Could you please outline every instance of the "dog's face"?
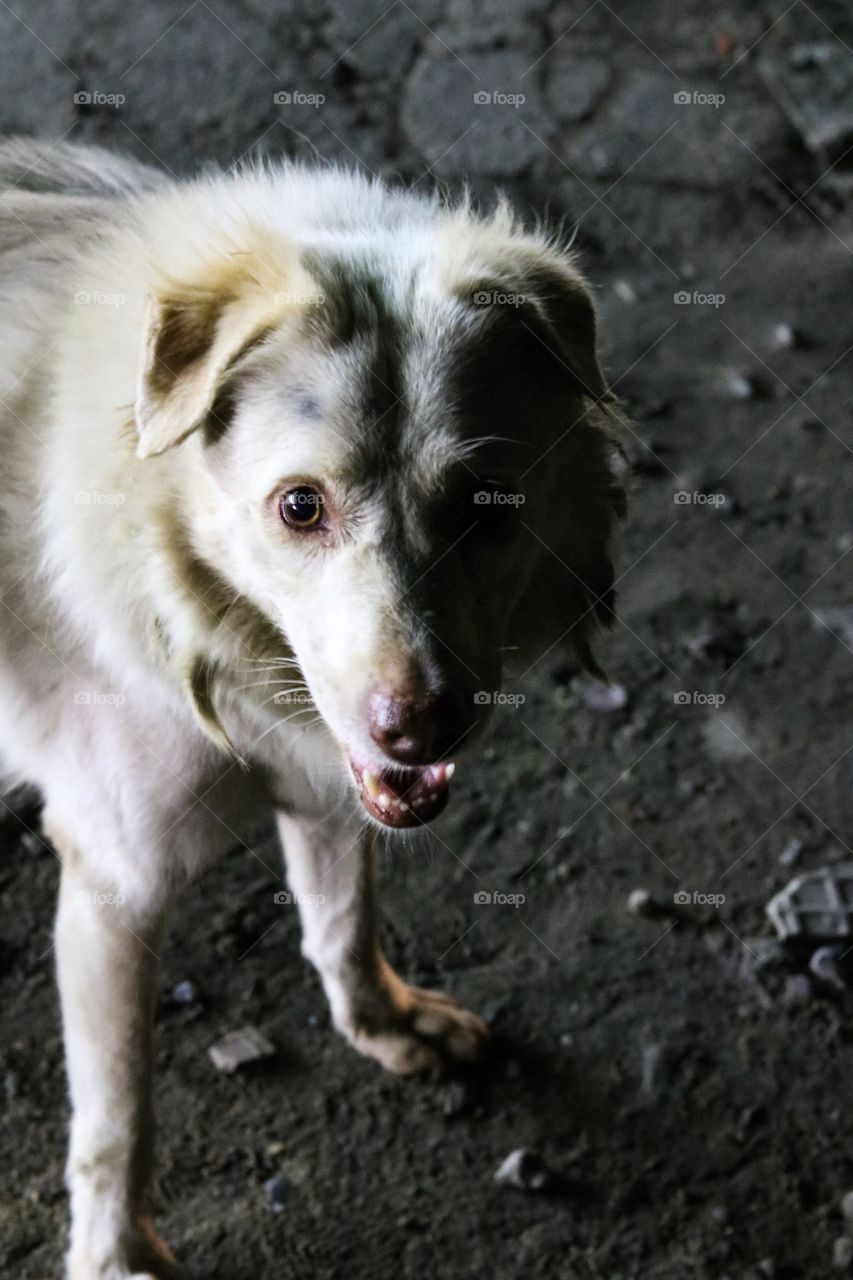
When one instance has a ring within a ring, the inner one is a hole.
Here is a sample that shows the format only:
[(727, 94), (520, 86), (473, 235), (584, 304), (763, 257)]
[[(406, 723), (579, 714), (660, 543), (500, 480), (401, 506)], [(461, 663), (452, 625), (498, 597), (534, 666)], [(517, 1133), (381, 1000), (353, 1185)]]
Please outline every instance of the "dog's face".
[[(453, 757), (470, 742), (489, 714), (488, 696), (500, 687), (502, 654), (520, 636), (510, 625), (543, 559), (569, 557), (565, 587), (569, 620), (585, 635), (587, 615), (605, 606), (610, 576), (606, 545), (618, 493), (610, 472), (611, 442), (588, 401), (605, 393), (595, 358), (594, 312), (587, 292), (564, 258), (522, 244), (485, 245), (481, 261), (475, 244), (462, 253), (451, 228), (416, 257), (313, 249), (282, 267), (278, 290), (241, 262), (242, 279), (160, 302), (153, 310), (138, 412), (142, 452), (160, 452), (196, 428), (185, 511), (194, 545), (224, 579), (279, 626), (324, 721), (345, 752), (367, 812), (388, 827), (412, 827), (435, 817), (446, 804)], [(565, 549), (570, 528), (578, 545)]]

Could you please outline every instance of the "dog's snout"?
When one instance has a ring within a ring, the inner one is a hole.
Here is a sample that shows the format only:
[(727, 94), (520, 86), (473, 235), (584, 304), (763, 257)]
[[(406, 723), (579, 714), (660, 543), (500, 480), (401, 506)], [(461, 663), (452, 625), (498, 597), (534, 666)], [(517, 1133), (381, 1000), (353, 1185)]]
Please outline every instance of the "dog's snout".
[(434, 763), (446, 757), (464, 735), (471, 723), (461, 697), (449, 691), (417, 696), (397, 691), (377, 690), (370, 696), (368, 710), (370, 734), (375, 743), (389, 756), (400, 763), (409, 765)]

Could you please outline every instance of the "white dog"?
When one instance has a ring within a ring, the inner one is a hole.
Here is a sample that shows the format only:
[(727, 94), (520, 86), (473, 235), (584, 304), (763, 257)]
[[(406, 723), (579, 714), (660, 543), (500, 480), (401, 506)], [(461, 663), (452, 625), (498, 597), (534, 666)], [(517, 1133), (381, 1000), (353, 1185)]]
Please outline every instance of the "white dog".
[(89, 148), (14, 142), (0, 145), (0, 407), (2, 502), (0, 577), (0, 747), (5, 779), (34, 782), (45, 796), (44, 825), (62, 861), (56, 945), (73, 1115), (68, 1173), (72, 1218), (69, 1280), (123, 1280), (170, 1275), (174, 1264), (146, 1216), (150, 1168), (150, 1029), (158, 942), (174, 888), (274, 815), (285, 847), (290, 885), (301, 906), (305, 953), (318, 968), (336, 1025), (362, 1052), (403, 1073), (478, 1054), (485, 1025), (445, 996), (408, 987), (385, 962), (374, 932), (373, 847), (378, 829), (420, 827), (447, 803), (454, 756), (478, 734), (487, 710), (479, 693), (499, 688), (502, 652), (521, 645), (535, 658), (566, 633), (589, 667), (592, 624), (608, 617), (613, 579), (607, 544), (624, 502), (595, 347), (594, 306), (569, 254), (541, 229), (526, 230), (501, 200), (491, 215), (384, 187), (353, 173), (286, 165), (171, 183), (154, 171)]

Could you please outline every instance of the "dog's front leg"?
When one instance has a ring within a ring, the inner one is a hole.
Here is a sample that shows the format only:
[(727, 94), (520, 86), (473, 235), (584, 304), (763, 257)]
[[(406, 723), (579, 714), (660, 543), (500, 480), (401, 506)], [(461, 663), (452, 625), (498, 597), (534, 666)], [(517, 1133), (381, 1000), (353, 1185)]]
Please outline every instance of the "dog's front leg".
[(288, 880), (303, 923), (303, 952), (316, 968), (329, 1001), (334, 1024), (360, 1052), (377, 1059), (385, 1068), (405, 1074), (446, 1066), (449, 1060), (469, 1061), (480, 1055), (488, 1035), (485, 1023), (443, 994), (408, 986), (391, 967), (381, 951), (377, 935), (375, 892), (376, 837), (374, 832), (355, 833), (352, 828), (335, 831), (330, 823), (315, 823), (280, 812), (277, 822), (287, 861)]
[(175, 1274), (169, 1251), (159, 1242), (145, 1213), (151, 1154), (150, 1045), (160, 927), (159, 910), (122, 901), (121, 885), (101, 883), (87, 872), (74, 848), (54, 836), (63, 861), (56, 931), (56, 949), (68, 1073), (73, 1111), (67, 1172), (72, 1214), (71, 1240), (67, 1260), (67, 1280), (149, 1280)]

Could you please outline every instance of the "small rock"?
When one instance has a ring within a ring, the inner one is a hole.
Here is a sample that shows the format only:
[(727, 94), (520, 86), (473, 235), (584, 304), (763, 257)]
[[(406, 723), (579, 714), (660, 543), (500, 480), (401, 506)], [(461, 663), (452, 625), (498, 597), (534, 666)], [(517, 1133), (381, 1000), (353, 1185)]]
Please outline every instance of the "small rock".
[(730, 371), (725, 377), (723, 383), (723, 390), (729, 398), (737, 400), (746, 400), (754, 398), (755, 392), (752, 380), (747, 376), (737, 371)]
[(849, 1191), (842, 1197), (841, 1204), (841, 1211), (845, 1219), (850, 1222), (853, 1222), (853, 1191)]
[(470, 1108), (471, 1098), (469, 1091), (464, 1082), (456, 1081), (445, 1086), (442, 1097), (442, 1113), (446, 1118), (451, 1119), (463, 1114)]
[(774, 326), (771, 336), (772, 345), (778, 350), (791, 350), (801, 345), (801, 338), (799, 334), (790, 324), (785, 323), (781, 323)]
[(811, 981), (806, 974), (791, 974), (786, 980), (782, 996), (783, 1003), (790, 1006), (794, 1006), (806, 1004), (812, 999), (814, 993)]
[(809, 965), (810, 970), (818, 980), (838, 990), (847, 990), (847, 983), (839, 964), (845, 950), (840, 946), (824, 946), (817, 949), (810, 958)]
[(802, 840), (795, 837), (788, 841), (778, 856), (778, 861), (780, 865), (788, 867), (794, 864), (797, 860), (804, 846)]
[(275, 1049), (268, 1039), (254, 1027), (248, 1026), (228, 1034), (209, 1048), (208, 1053), (216, 1068), (226, 1074), (231, 1074), (246, 1065), (274, 1055)]
[(646, 1095), (651, 1096), (655, 1095), (657, 1077), (662, 1058), (663, 1045), (646, 1037), (641, 1045), (640, 1053), (641, 1061), (641, 1090)]
[(853, 1238), (844, 1235), (837, 1238), (833, 1246), (833, 1263), (836, 1268), (840, 1270), (848, 1270), (853, 1260)]
[(844, 42), (825, 38), (829, 33), (822, 32), (818, 40), (796, 44), (789, 52), (787, 60), (772, 55), (759, 60), (758, 71), (808, 148), (825, 163), (843, 161), (853, 139), (853, 58)]
[(660, 908), (649, 891), (642, 888), (637, 888), (630, 893), (627, 900), (627, 908), (630, 913), (639, 916), (652, 917), (659, 913)]
[(583, 681), (580, 692), (584, 702), (591, 709), (599, 712), (608, 713), (624, 709), (627, 704), (627, 692), (624, 686), (617, 684), (605, 684), (599, 681), (590, 679)]
[(523, 1149), (517, 1149), (507, 1156), (494, 1175), (494, 1180), (498, 1183), (529, 1192), (541, 1192), (547, 1190), (553, 1183), (553, 1175), (544, 1162), (537, 1154)]
[(171, 999), (174, 1004), (181, 1005), (189, 1005), (197, 1001), (198, 995), (195, 985), (191, 980), (183, 980), (175, 985), (171, 992)]
[(827, 867), (796, 877), (769, 901), (766, 908), (767, 914), (782, 939), (795, 938), (812, 939), (816, 942), (850, 937), (853, 932), (853, 862), (837, 866)]
[(276, 1174), (264, 1183), (264, 1190), (266, 1194), (268, 1203), (273, 1212), (281, 1213), (286, 1205), (290, 1190), (290, 1185), (284, 1175)]
[(509, 1003), (507, 999), (503, 997), (495, 997), (488, 1001), (480, 1008), (480, 1012), (483, 1019), (489, 1027), (494, 1027), (507, 1008)]

